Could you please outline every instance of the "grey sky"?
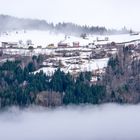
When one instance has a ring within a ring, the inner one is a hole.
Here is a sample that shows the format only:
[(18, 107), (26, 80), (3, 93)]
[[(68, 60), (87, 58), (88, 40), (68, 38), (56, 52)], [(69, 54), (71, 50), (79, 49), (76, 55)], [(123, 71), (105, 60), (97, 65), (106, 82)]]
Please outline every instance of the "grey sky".
[(3, 14), (7, 14), (20, 17), (37, 18), (42, 19), (46, 19), (47, 21), (54, 22), (60, 22), (64, 21), (68, 22), (72, 22), (80, 24), (97, 25), (101, 26), (105, 26), (109, 28), (120, 28), (124, 26), (135, 29), (140, 30), (140, 21), (139, 17), (140, 9), (140, 1), (138, 0), (0, 0), (0, 13)]

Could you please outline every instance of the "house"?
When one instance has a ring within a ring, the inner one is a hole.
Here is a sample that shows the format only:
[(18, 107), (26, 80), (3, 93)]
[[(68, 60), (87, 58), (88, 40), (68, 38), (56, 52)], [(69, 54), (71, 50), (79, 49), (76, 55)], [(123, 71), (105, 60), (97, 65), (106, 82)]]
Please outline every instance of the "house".
[(2, 48), (17, 48), (18, 46), (18, 42), (2, 42)]
[(27, 40), (26, 43), (27, 46), (33, 45), (32, 40)]
[(80, 47), (80, 43), (78, 42), (73, 42), (73, 47)]
[(37, 49), (42, 49), (42, 46), (40, 44), (38, 47), (37, 45)]
[(88, 48), (95, 49), (97, 48), (94, 43), (89, 43), (88, 46)]
[(46, 47), (49, 48), (55, 48), (55, 46), (52, 42), (52, 44), (50, 44)]
[(109, 37), (99, 37), (101, 38), (97, 37), (96, 40), (97, 42), (108, 41), (109, 41)]
[(65, 43), (59, 42), (58, 45), (59, 48), (65, 48), (69, 46), (68, 43)]
[(132, 30), (130, 30), (130, 34), (131, 36), (135, 35), (139, 35), (139, 32), (136, 32)]

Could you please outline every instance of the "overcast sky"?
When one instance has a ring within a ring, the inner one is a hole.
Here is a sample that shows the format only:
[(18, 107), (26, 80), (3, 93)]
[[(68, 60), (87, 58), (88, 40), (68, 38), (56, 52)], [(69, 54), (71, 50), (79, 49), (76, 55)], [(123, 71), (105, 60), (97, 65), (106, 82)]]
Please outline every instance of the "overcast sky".
[(120, 28), (124, 26), (137, 30), (140, 30), (140, 16), (139, 18), (140, 10), (140, 0), (0, 0), (0, 14), (7, 14), (20, 17), (36, 18), (43, 19), (47, 20), (47, 21), (56, 23), (65, 21), (66, 22), (72, 22), (80, 24), (97, 25), (101, 26), (105, 26), (108, 28)]

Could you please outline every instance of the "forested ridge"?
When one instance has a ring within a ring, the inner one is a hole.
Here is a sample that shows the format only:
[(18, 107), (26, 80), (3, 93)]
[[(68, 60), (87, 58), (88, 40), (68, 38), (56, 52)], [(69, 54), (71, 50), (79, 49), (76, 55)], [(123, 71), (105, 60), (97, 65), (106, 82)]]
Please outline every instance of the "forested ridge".
[(23, 70), (20, 65), (21, 61), (17, 61), (13, 62), (7, 61), (1, 66), (0, 67), (0, 103), (1, 107), (12, 105), (27, 106), (31, 104), (36, 104), (36, 99), (38, 94), (45, 91), (50, 94), (54, 92), (61, 95), (63, 102), (61, 103), (67, 104), (72, 103), (76, 104), (83, 103), (91, 103), (95, 104), (99, 103), (101, 99), (105, 96), (105, 87), (100, 85), (92, 86), (89, 83), (91, 77), (90, 72), (80, 73), (80, 74), (76, 79), (72, 77), (69, 73), (67, 74), (66, 74), (59, 69), (55, 72), (53, 76), (47, 76), (41, 70), (40, 72), (35, 74), (31, 73), (31, 70), (35, 70), (33, 68), (33, 63), (29, 63)]
[(42, 60), (42, 56), (33, 56), (31, 61), (23, 67), (22, 64), (22, 60), (8, 61), (0, 65), (0, 106), (2, 107), (14, 105), (21, 106), (28, 106), (32, 104), (48, 106), (55, 106), (60, 105), (89, 103), (94, 104), (99, 104), (107, 102), (128, 103), (139, 103), (140, 99), (140, 59), (131, 59), (132, 57), (131, 51), (127, 47), (119, 50), (117, 54), (110, 58), (105, 74), (98, 80), (96, 84), (92, 84), (90, 81), (92, 76), (91, 72), (81, 72), (76, 78), (69, 73), (66, 74), (58, 68), (52, 76), (47, 76), (42, 70), (38, 73), (32, 73), (38, 69), (40, 64)]
[(0, 27), (0, 31), (3, 32), (14, 30), (16, 31), (17, 30), (45, 30), (43, 31), (47, 30), (51, 32), (58, 33), (63, 33), (67, 35), (76, 35), (80, 36), (82, 34), (118, 34), (122, 33), (122, 34), (126, 33), (130, 33), (129, 32), (125, 27), (120, 30), (110, 29), (104, 28), (106, 27), (92, 26), (84, 25), (80, 25), (73, 23), (60, 22), (56, 24), (47, 22), (46, 20), (31, 19), (19, 18), (7, 15), (0, 15), (0, 21), (1, 25)]

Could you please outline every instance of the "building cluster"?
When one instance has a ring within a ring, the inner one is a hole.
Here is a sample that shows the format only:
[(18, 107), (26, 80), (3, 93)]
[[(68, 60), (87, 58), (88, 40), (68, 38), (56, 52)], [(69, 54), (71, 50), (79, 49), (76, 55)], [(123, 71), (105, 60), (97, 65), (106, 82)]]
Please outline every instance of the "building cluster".
[(100, 79), (100, 78), (105, 71), (105, 69), (107, 66), (109, 58), (114, 55), (117, 51), (119, 47), (126, 46), (130, 49), (133, 50), (134, 54), (138, 54), (136, 55), (139, 56), (140, 50), (140, 44), (136, 40), (129, 42), (116, 43), (114, 42), (108, 43), (109, 38), (107, 37), (106, 37), (102, 39), (97, 38), (96, 41), (90, 42), (84, 45), (79, 41), (75, 41), (71, 43), (67, 42), (67, 40), (66, 39), (62, 41), (58, 42), (57, 47), (56, 45), (52, 43), (48, 45), (45, 48), (41, 46), (36, 46), (38, 47), (34, 48), (34, 45), (31, 40), (27, 40), (26, 43), (26, 47), (22, 47), (24, 46), (22, 41), (16, 42), (2, 42), (2, 45), (0, 51), (1, 51), (0, 62), (4, 62), (2, 61), (7, 59), (6, 58), (8, 55), (8, 59), (17, 57), (17, 55), (23, 56), (26, 57), (31, 57), (34, 55), (45, 55), (47, 59), (44, 60), (42, 64), (40, 69), (36, 71), (35, 72), (35, 73), (40, 71), (41, 70), (42, 70), (48, 75), (52, 75), (57, 68), (59, 68), (66, 73), (70, 73), (73, 75), (78, 75), (80, 72), (89, 71), (92, 73), (92, 82), (95, 82)]

